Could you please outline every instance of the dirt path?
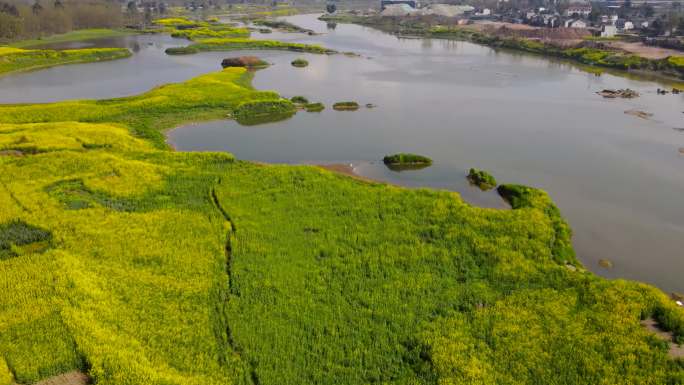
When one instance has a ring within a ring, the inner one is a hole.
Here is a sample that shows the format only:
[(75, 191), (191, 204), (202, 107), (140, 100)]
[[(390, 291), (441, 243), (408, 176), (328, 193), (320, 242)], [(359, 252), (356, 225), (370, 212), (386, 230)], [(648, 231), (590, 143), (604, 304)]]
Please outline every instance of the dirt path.
[(671, 49), (645, 45), (639, 42), (628, 42), (616, 41), (607, 43), (608, 46), (626, 51), (650, 59), (662, 59), (671, 56), (684, 56), (684, 52)]
[(670, 347), (669, 351), (669, 355), (674, 358), (679, 358), (684, 357), (684, 345), (678, 345), (673, 342), (673, 334), (670, 332), (666, 332), (659, 328), (657, 321), (652, 318), (648, 318), (648, 319), (641, 321), (642, 326), (651, 332), (661, 339), (668, 342)]
[(85, 385), (90, 383), (89, 377), (85, 374), (81, 372), (77, 371), (70, 372), (48, 378), (44, 380), (38, 382), (34, 385)]

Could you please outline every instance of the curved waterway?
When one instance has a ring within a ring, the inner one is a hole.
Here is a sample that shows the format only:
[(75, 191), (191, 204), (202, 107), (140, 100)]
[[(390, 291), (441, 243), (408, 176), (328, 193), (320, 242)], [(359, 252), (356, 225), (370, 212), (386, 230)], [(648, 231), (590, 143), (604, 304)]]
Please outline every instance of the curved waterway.
[[(274, 65), (255, 74), (254, 87), (274, 90), (287, 97), (303, 95), (328, 107), (321, 113), (300, 112), (287, 121), (247, 127), (228, 120), (188, 125), (169, 131), (169, 142), (182, 151), (230, 151), (241, 159), (286, 163), (348, 163), (362, 176), (409, 186), (435, 187), (457, 191), (467, 200), (481, 206), (504, 207), (494, 192), (483, 193), (465, 182), (466, 170), (472, 166), (489, 170), (501, 182), (528, 184), (548, 190), (574, 229), (574, 245), (581, 261), (590, 269), (604, 276), (634, 279), (652, 283), (668, 291), (684, 291), (684, 155), (678, 151), (684, 146), (684, 95), (657, 95), (655, 89), (668, 87), (662, 83), (607, 74), (598, 76), (572, 64), (530, 55), (495, 50), (470, 43), (432, 39), (403, 39), (361, 26), (338, 24), (334, 29), (310, 14), (285, 18), (294, 23), (321, 33), (315, 36), (274, 32), (253, 37), (322, 44), (334, 49), (359, 53), (361, 57), (332, 56), (260, 51), (204, 53), (187, 56), (166, 56), (162, 50), (171, 46), (185, 45), (184, 41), (162, 36), (137, 36), (90, 42), (85, 45), (131, 47), (135, 54), (132, 58), (110, 62), (67, 66), (0, 78), (0, 103), (112, 97), (136, 94), (163, 83), (180, 81), (218, 69), (221, 58), (255, 53)], [(383, 155), (404, 150), (433, 157), (435, 165), (425, 170), (396, 173), (385, 168), (380, 161)], [(636, 99), (604, 99), (594, 93), (605, 88), (633, 88), (642, 94)], [(334, 102), (347, 100), (376, 104), (376, 108), (362, 108), (355, 112), (338, 112), (329, 108)], [(305, 68), (294, 68), (288, 63), (297, 57), (305, 57), (311, 64)], [(630, 109), (654, 114), (648, 120), (624, 113)], [(598, 266), (599, 259), (612, 260), (614, 267), (609, 271)]]

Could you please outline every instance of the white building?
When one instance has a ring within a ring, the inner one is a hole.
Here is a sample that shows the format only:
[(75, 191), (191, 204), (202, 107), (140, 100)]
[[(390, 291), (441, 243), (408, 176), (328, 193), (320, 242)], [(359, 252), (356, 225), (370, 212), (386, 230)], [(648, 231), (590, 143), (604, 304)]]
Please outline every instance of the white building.
[(587, 28), (587, 23), (582, 20), (576, 19), (578, 20), (574, 20), (570, 19), (565, 22), (565, 27), (568, 28)]
[(634, 22), (629, 21), (625, 21), (623, 29), (626, 31), (629, 30), (633, 30), (635, 27), (633, 23)]
[(567, 8), (565, 12), (565, 16), (572, 16), (577, 15), (582, 17), (586, 17), (590, 14), (592, 10), (592, 6), (589, 4), (570, 4), (568, 8)]
[(616, 26), (612, 25), (604, 25), (601, 29), (601, 37), (613, 37), (617, 34), (617, 30)]

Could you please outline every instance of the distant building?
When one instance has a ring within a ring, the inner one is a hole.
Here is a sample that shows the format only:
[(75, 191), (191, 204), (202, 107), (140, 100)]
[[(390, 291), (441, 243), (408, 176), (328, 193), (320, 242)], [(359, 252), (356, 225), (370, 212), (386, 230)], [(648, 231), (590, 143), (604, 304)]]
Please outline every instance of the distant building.
[(381, 0), (381, 11), (386, 9), (385, 8), (389, 5), (395, 5), (404, 4), (409, 6), (414, 9), (417, 8), (417, 2), (414, 0)]
[(601, 27), (600, 36), (603, 37), (609, 37), (607, 38), (614, 37), (617, 33), (617, 27), (613, 25), (605, 25)]
[(570, 4), (566, 10), (565, 12), (565, 16), (572, 16), (577, 15), (582, 17), (586, 17), (590, 14), (592, 10), (592, 6), (589, 4)]
[(618, 28), (616, 29), (626, 31), (634, 29), (634, 24), (632, 21), (628, 21), (623, 19), (619, 19), (613, 24)]
[(561, 20), (559, 16), (555, 15), (542, 15), (543, 24), (547, 27), (550, 28), (556, 28), (560, 26), (561, 24)]
[(587, 28), (587, 24), (585, 21), (577, 19), (578, 20), (569, 19), (571, 20), (566, 20), (565, 25), (566, 28)]

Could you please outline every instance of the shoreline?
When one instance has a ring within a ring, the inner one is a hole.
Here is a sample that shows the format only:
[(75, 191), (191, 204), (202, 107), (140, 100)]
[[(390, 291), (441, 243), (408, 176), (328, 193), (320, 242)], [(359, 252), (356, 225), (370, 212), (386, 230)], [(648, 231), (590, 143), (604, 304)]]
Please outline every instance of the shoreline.
[[(555, 60), (590, 69), (586, 72), (608, 72), (617, 76), (637, 78), (635, 80), (657, 81), (671, 86), (684, 87), (684, 68), (669, 61), (668, 58), (652, 59), (613, 47), (614, 50), (574, 46), (564, 47), (545, 41), (513, 36), (500, 36), (496, 34), (476, 29), (468, 26), (444, 27), (433, 25), (415, 25), (404, 26), (394, 23), (393, 19), (384, 24), (377, 17), (351, 16), (347, 15), (327, 17), (323, 15), (319, 20), (323, 22), (353, 24), (378, 30), (405, 39), (435, 39), (470, 42), (496, 50), (500, 49), (531, 54), (550, 60)], [(618, 58), (624, 62), (620, 63), (606, 62), (605, 66), (600, 63), (605, 57)], [(597, 60), (585, 58), (584, 54), (602, 56)], [(670, 56), (674, 58), (684, 58), (684, 51), (680, 56)], [(585, 41), (581, 40), (574, 45), (580, 44)], [(655, 67), (657, 70), (645, 67)]]
[(355, 169), (352, 164), (333, 163), (331, 164), (313, 164), (313, 166), (338, 174), (346, 176), (363, 182), (372, 183), (378, 183), (396, 186), (401, 187), (407, 187), (383, 181), (376, 179), (365, 177), (355, 172)]

